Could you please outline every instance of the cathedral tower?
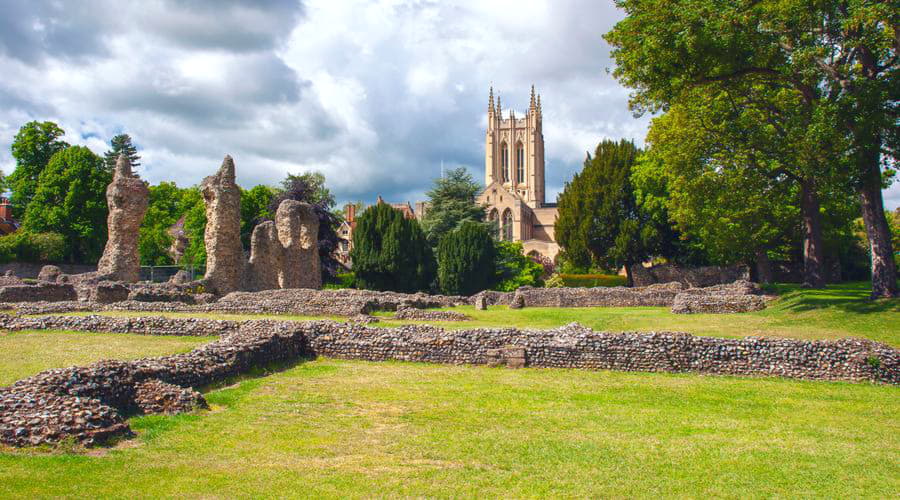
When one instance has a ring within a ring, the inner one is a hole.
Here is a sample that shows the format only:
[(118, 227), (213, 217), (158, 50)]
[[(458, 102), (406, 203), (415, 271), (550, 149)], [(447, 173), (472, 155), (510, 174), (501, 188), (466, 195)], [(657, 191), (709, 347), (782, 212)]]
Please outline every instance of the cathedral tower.
[(541, 208), (545, 202), (545, 185), (544, 142), (542, 132), (542, 120), (540, 96), (536, 94), (532, 85), (529, 107), (523, 118), (518, 118), (512, 110), (504, 118), (499, 94), (495, 107), (493, 91), (491, 87), (489, 98), (485, 154), (485, 184), (489, 185), (495, 182), (502, 184), (508, 191), (517, 195), (531, 208)]

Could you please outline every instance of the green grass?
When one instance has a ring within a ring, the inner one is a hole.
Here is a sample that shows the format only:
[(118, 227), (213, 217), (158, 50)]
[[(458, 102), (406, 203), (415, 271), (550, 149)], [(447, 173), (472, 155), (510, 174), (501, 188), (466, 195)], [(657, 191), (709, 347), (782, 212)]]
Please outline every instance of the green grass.
[(285, 497), (361, 497), (384, 496), (449, 497), (707, 497), (756, 498), (783, 496), (890, 498), (900, 489), (900, 394), (897, 387), (762, 379), (544, 369), (515, 370), (389, 362), (377, 363), (323, 359), (296, 365), (262, 378), (249, 379), (206, 395), (213, 410), (190, 415), (141, 417), (130, 420), (139, 437), (116, 447), (82, 454), (28, 450), (0, 453), (1, 497)]
[[(528, 308), (513, 310), (503, 306), (493, 306), (485, 311), (478, 311), (469, 305), (453, 308), (472, 317), (474, 321), (452, 322), (396, 321), (392, 319), (393, 313), (386, 312), (374, 314), (382, 321), (372, 325), (386, 327), (410, 323), (433, 324), (453, 329), (485, 327), (552, 328), (576, 321), (596, 330), (607, 331), (678, 331), (699, 335), (737, 338), (751, 336), (766, 336), (805, 339), (836, 339), (848, 337), (868, 338), (900, 348), (900, 299), (870, 301), (868, 283), (831, 284), (826, 290), (809, 290), (790, 285), (781, 285), (777, 287), (781, 296), (762, 311), (738, 314), (672, 314), (668, 308), (640, 307), (605, 308)], [(202, 317), (212, 319), (272, 319), (295, 320), (330, 319), (344, 322), (345, 318), (332, 316), (322, 317), (290, 315), (194, 313), (104, 312), (79, 314), (102, 314), (114, 316), (135, 316), (158, 315), (174, 317)]]
[(86, 364), (104, 359), (132, 359), (186, 352), (201, 344), (210, 342), (214, 337), (157, 336), (56, 331), (25, 331), (13, 332), (0, 330), (0, 386), (9, 384), (47, 369)]

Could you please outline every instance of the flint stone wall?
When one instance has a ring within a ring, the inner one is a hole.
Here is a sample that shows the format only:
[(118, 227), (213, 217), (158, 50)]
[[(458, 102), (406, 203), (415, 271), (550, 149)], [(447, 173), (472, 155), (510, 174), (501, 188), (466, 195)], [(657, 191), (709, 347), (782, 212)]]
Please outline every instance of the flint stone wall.
[(137, 282), (140, 277), (140, 258), (138, 248), (138, 232), (149, 203), (149, 190), (147, 184), (132, 173), (131, 165), (126, 155), (121, 154), (117, 160), (113, 179), (107, 188), (106, 194), (109, 210), (107, 222), (108, 238), (103, 254), (98, 264), (98, 275), (113, 281)]
[(638, 265), (632, 267), (632, 278), (634, 287), (640, 287), (663, 283), (677, 282), (689, 287), (706, 287), (731, 283), (738, 280), (750, 280), (749, 268), (742, 266), (733, 266), (729, 267), (715, 266), (709, 266), (690, 268), (679, 267), (671, 264), (663, 264), (648, 268)]
[[(0, 265), (0, 274), (4, 274), (11, 271), (13, 275), (22, 278), (37, 279), (40, 272), (44, 264), (37, 263), (15, 262)], [(97, 270), (97, 265), (66, 264), (55, 264), (63, 273), (70, 274), (78, 274), (82, 273), (93, 272)]]
[(257, 225), (251, 236), (251, 255), (244, 274), (244, 290), (255, 291), (285, 288), (321, 288), (321, 275), (318, 245), (319, 219), (312, 205), (293, 200), (285, 200), (280, 203), (274, 221), (267, 221)]
[(71, 284), (64, 284), (56, 283), (43, 282), (33, 285), (13, 285), (0, 287), (0, 302), (20, 302), (43, 301), (49, 302), (64, 301), (75, 301), (78, 297), (75, 287)]
[(438, 321), (463, 321), (472, 320), (469, 316), (463, 313), (452, 311), (418, 309), (409, 307), (401, 307), (395, 314), (394, 319), (407, 320)]
[[(525, 366), (660, 372), (695, 372), (704, 374), (774, 376), (819, 380), (873, 381), (900, 385), (900, 350), (869, 340), (808, 341), (759, 338), (731, 339), (693, 336), (685, 333), (599, 333), (575, 324), (551, 330), (479, 329), (449, 331), (425, 325), (383, 328), (325, 321), (297, 322), (255, 320), (243, 322), (162, 318), (57, 317), (31, 318), (0, 315), (0, 329), (62, 328), (89, 331), (145, 333), (152, 334), (198, 332), (223, 335), (220, 339), (183, 354), (130, 361), (104, 361), (87, 366), (46, 371), (0, 390), (0, 442), (17, 447), (55, 442), (70, 437), (89, 445), (114, 436), (131, 434), (124, 417), (133, 412), (184, 410), (188, 406), (202, 406), (202, 398), (191, 389), (209, 385), (260, 366), (312, 356), (379, 361), (394, 360), (458, 364), (505, 364), (516, 367)], [(148, 400), (141, 391), (157, 394)]]
[(226, 155), (218, 172), (214, 175), (204, 178), (201, 184), (201, 192), (205, 202), (207, 221), (204, 238), (207, 255), (207, 261), (205, 281), (212, 292), (222, 295), (241, 289), (244, 262), (243, 252), (240, 239), (240, 191), (235, 180), (235, 168), (232, 158)]

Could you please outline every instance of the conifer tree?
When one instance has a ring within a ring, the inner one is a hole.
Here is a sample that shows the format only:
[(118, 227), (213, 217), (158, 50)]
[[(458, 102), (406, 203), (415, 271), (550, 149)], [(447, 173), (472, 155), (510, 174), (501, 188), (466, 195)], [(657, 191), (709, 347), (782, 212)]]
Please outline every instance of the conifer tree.
[(438, 278), (441, 292), (448, 295), (470, 295), (489, 288), (495, 273), (494, 258), (495, 254), (493, 240), (488, 229), (485, 225), (470, 221), (464, 221), (459, 227), (442, 238), (438, 247)]
[(114, 170), (116, 162), (120, 154), (125, 154), (131, 163), (132, 167), (136, 167), (140, 165), (140, 158), (129, 134), (118, 134), (110, 140), (111, 149), (104, 154), (104, 159), (106, 166), (110, 171)]
[(435, 265), (433, 253), (417, 221), (405, 218), (402, 212), (384, 203), (380, 203), (368, 208), (357, 220), (357, 226), (353, 234), (353, 248), (350, 255), (356, 280), (356, 285), (360, 288), (384, 291), (415, 292), (429, 289), (435, 276)]

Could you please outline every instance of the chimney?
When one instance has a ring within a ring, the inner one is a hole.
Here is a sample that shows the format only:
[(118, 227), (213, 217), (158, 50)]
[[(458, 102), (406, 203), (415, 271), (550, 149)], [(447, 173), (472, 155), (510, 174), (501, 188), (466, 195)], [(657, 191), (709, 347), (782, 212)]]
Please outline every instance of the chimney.
[(8, 221), (13, 219), (12, 214), (12, 207), (7, 198), (0, 198), (0, 220), (6, 220)]
[(345, 217), (347, 222), (351, 224), (355, 221), (355, 204), (349, 202), (345, 207)]

